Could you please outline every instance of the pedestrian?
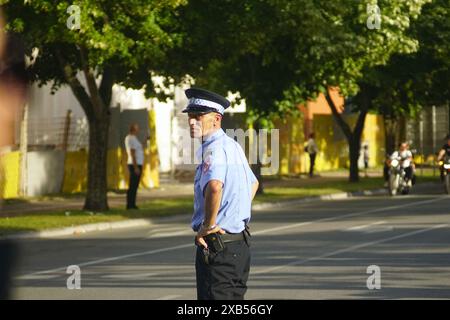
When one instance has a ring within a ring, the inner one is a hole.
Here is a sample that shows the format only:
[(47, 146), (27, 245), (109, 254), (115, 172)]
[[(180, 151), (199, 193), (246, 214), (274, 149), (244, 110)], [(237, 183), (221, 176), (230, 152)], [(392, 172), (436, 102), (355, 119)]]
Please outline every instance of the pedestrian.
[(437, 159), (438, 163), (442, 162), (442, 165), (440, 165), (440, 175), (441, 181), (443, 181), (445, 176), (444, 175), (444, 169), (443, 165), (446, 160), (447, 162), (449, 158), (450, 160), (450, 135), (449, 133), (446, 137), (446, 144), (444, 144), (440, 150), (439, 150)]
[(251, 215), (251, 203), (258, 187), (258, 181), (251, 170), (241, 146), (234, 140), (226, 135), (221, 126), (224, 110), (230, 106), (230, 102), (222, 96), (203, 89), (192, 88), (185, 91), (189, 101), (187, 106), (182, 112), (187, 113), (191, 137), (201, 140), (201, 146), (196, 154), (201, 163), (197, 166), (194, 182), (194, 211), (191, 224), (192, 229), (196, 232), (195, 243), (197, 247), (195, 260), (197, 293), (197, 299), (202, 300), (239, 300), (243, 299), (247, 289), (247, 283), (250, 267), (250, 234), (248, 225)]
[(129, 173), (129, 184), (127, 194), (127, 202), (126, 209), (139, 209), (136, 205), (136, 200), (137, 192), (139, 185), (142, 173), (142, 169), (144, 160), (144, 154), (143, 147), (137, 136), (139, 129), (138, 124), (134, 123), (129, 126), (129, 133), (125, 139), (125, 145), (127, 153), (127, 162)]
[(365, 173), (365, 177), (368, 177), (368, 171), (370, 155), (369, 154), (369, 148), (368, 144), (367, 144), (363, 146), (363, 155), (364, 165)]
[(316, 156), (318, 152), (318, 148), (316, 143), (314, 139), (314, 133), (310, 133), (309, 136), (309, 138), (305, 147), (305, 151), (309, 154), (310, 160), (310, 165), (309, 176), (312, 178), (314, 175), (314, 169)]

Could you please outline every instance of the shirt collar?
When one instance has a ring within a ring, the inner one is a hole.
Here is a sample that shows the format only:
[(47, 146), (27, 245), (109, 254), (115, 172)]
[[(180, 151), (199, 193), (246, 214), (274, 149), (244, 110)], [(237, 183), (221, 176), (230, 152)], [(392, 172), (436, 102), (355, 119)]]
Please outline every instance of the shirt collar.
[(203, 156), (203, 152), (206, 147), (214, 141), (225, 135), (225, 133), (222, 128), (220, 128), (212, 134), (208, 136), (205, 140), (203, 140), (201, 147), (197, 150), (196, 155), (198, 160), (202, 160)]

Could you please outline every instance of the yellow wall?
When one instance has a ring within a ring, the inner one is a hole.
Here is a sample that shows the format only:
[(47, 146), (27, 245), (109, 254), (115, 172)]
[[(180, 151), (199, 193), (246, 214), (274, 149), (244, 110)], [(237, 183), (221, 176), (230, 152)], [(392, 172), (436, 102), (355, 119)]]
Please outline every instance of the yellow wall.
[(20, 152), (12, 152), (6, 154), (0, 155), (0, 199), (16, 198), (19, 196), (20, 180)]
[(146, 161), (146, 165), (144, 169), (143, 175), (143, 179), (144, 187), (159, 187), (159, 158), (157, 145), (156, 132), (156, 114), (153, 109), (149, 111), (149, 130), (150, 135), (149, 146), (145, 151)]
[(385, 160), (385, 137), (384, 122), (382, 116), (379, 116), (370, 114), (366, 116), (365, 127), (363, 133), (361, 142), (363, 143), (368, 140), (369, 148), (369, 167), (379, 166), (383, 164)]
[[(314, 128), (315, 138), (319, 151), (316, 157), (315, 171), (332, 170), (344, 167), (348, 167), (348, 145), (343, 135), (342, 134), (342, 139), (336, 141), (335, 138), (334, 129), (338, 127), (333, 124), (333, 120), (332, 115), (315, 115), (313, 127)], [(306, 152), (305, 155), (308, 171), (309, 169), (309, 157)], [(351, 118), (345, 120), (350, 124), (353, 125), (355, 119)]]
[[(332, 170), (340, 168), (349, 168), (348, 144), (343, 134), (339, 133), (337, 135), (343, 139), (335, 140), (333, 130), (341, 130), (338, 126), (333, 124), (333, 119), (331, 115), (316, 115), (314, 118), (314, 129), (316, 141), (320, 150), (316, 162), (317, 171), (326, 170)], [(377, 115), (368, 114), (366, 118), (361, 140), (361, 144), (368, 143), (369, 147), (369, 167), (373, 167), (382, 164), (384, 160), (384, 154), (385, 150), (384, 141), (384, 130), (382, 117)], [(356, 115), (345, 116), (345, 120), (352, 128), (358, 119)], [(307, 161), (309, 167), (309, 158)]]
[(65, 170), (63, 184), (63, 193), (70, 193), (81, 192), (86, 190), (87, 182), (87, 151), (78, 151), (74, 152), (67, 152), (65, 159)]
[(108, 189), (115, 190), (123, 190), (127, 188), (128, 170), (126, 164), (126, 151), (120, 148), (108, 150), (107, 159), (107, 179)]
[[(76, 192), (81, 192), (86, 190), (87, 180), (87, 151), (81, 151), (79, 152), (68, 152), (66, 157), (65, 170), (65, 176), (63, 188), (63, 192), (71, 193)], [(144, 150), (145, 159), (140, 187), (145, 188), (159, 187), (159, 161), (156, 141), (155, 118), (155, 114), (152, 109), (149, 113), (150, 142), (149, 147)], [(127, 190), (129, 175), (127, 165), (127, 155), (124, 149), (118, 148), (108, 150), (107, 159), (107, 181), (108, 189), (113, 190)]]
[[(77, 152), (68, 152), (66, 156), (64, 181), (63, 186), (63, 192), (67, 193), (82, 192), (86, 190), (87, 182), (87, 151), (79, 151)], [(108, 189), (113, 190), (126, 190), (128, 187), (128, 177), (127, 158), (126, 151), (120, 148), (108, 150), (107, 159), (107, 181)], [(158, 168), (152, 168), (150, 151), (147, 149), (145, 152), (145, 164), (143, 170), (143, 174), (140, 187), (145, 188), (158, 187), (159, 185), (158, 175)]]
[[(341, 168), (349, 168), (348, 144), (343, 134), (339, 132), (335, 135), (334, 130), (340, 130), (338, 126), (334, 124), (332, 115), (319, 115), (314, 115), (313, 130), (315, 133), (315, 139), (319, 149), (319, 153), (317, 156), (315, 170), (320, 171), (333, 170)], [(290, 117), (285, 119), (278, 119), (274, 121), (276, 128), (280, 130), (280, 169), (279, 173), (283, 175), (305, 173), (309, 172), (309, 155), (304, 151), (304, 147), (306, 140), (304, 136), (303, 123), (302, 117)], [(384, 131), (382, 117), (370, 114), (367, 116), (361, 142), (369, 144), (369, 153), (370, 155), (369, 166), (372, 167), (383, 164), (384, 158)], [(355, 114), (349, 116), (345, 116), (345, 120), (353, 127), (357, 118)]]
[(299, 116), (295, 117), (291, 116), (284, 119), (276, 119), (274, 122), (276, 129), (279, 129), (279, 140), (280, 166), (279, 173), (283, 175), (294, 174), (298, 174), (304, 171), (303, 150), (304, 139), (303, 128), (303, 117)]

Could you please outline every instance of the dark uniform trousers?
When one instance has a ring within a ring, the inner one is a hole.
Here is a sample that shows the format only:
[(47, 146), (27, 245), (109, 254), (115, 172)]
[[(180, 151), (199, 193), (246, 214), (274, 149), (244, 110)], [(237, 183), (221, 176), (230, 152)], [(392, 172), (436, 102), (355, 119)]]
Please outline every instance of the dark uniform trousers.
[(196, 259), (197, 300), (243, 300), (247, 289), (247, 283), (250, 267), (250, 251), (249, 244), (244, 240), (229, 242), (225, 243), (225, 249), (217, 254), (210, 253), (207, 264), (202, 246), (197, 246)]
[(311, 153), (309, 154), (310, 158), (310, 167), (309, 174), (312, 178), (314, 171), (315, 161), (316, 157), (316, 153)]
[(139, 171), (140, 169), (140, 174), (138, 175), (135, 173), (133, 165), (128, 165), (129, 173), (129, 187), (127, 193), (127, 208), (132, 208), (136, 207), (136, 203), (137, 189), (138, 189), (142, 173), (142, 165), (138, 165)]

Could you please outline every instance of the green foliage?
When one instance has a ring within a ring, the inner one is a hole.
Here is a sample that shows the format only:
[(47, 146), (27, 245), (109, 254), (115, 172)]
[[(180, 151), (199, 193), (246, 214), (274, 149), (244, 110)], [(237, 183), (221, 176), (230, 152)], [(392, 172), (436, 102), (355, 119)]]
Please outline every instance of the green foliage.
[(418, 41), (407, 33), (411, 21), (419, 16), (422, 6), (428, 0), (381, 0), (377, 2), (381, 10), (381, 29), (370, 30), (365, 24), (368, 18), (367, 5), (376, 1), (361, 1), (343, 0), (337, 1), (311, 0), (266, 0), (242, 2), (237, 0), (217, 1), (198, 0), (191, 2), (180, 10), (181, 32), (186, 34), (186, 42), (179, 54), (189, 59), (188, 73), (195, 77), (197, 83), (224, 92), (228, 90), (239, 91), (246, 100), (249, 107), (262, 116), (277, 112), (283, 113), (296, 109), (296, 104), (315, 97), (320, 92), (324, 92), (328, 86), (338, 86), (345, 97), (358, 94), (360, 81), (366, 77), (365, 70), (374, 66), (385, 65), (393, 54), (408, 54), (418, 50)]
[(374, 95), (374, 111), (379, 112), (388, 118), (415, 117), (422, 108), (431, 105), (442, 105), (447, 103), (450, 99), (449, 83), (450, 31), (449, 6), (448, 1), (442, 0), (436, 0), (425, 5), (419, 18), (411, 24), (408, 34), (419, 42), (419, 51), (409, 54), (394, 54), (387, 65), (377, 67), (367, 70), (367, 75), (363, 82), (372, 84)]
[[(148, 95), (154, 94), (150, 79), (151, 71), (157, 71), (165, 61), (167, 51), (181, 45), (180, 35), (171, 32), (174, 9), (186, 2), (182, 0), (129, 0), (123, 1), (89, 0), (60, 1), (46, 0), (34, 0), (32, 1), (4, 1), (9, 30), (21, 34), (27, 47), (27, 54), (31, 56), (33, 48), (40, 49), (35, 63), (30, 69), (35, 81), (43, 84), (54, 80), (54, 89), (65, 83), (66, 79), (56, 57), (57, 50), (74, 70), (82, 70), (80, 48), (86, 50), (88, 68), (95, 70), (96, 75), (101, 75), (106, 67), (114, 67), (115, 81), (128, 87), (140, 88), (146, 83)], [(77, 5), (80, 9), (80, 30), (70, 30), (66, 24), (70, 14), (66, 9), (71, 5)]]

